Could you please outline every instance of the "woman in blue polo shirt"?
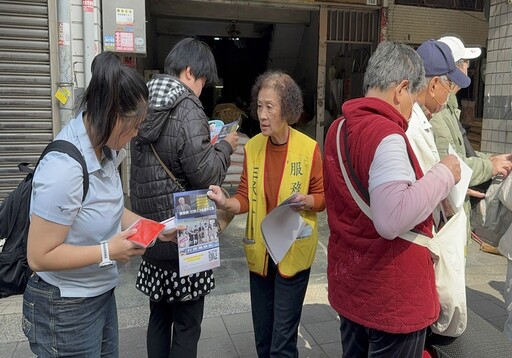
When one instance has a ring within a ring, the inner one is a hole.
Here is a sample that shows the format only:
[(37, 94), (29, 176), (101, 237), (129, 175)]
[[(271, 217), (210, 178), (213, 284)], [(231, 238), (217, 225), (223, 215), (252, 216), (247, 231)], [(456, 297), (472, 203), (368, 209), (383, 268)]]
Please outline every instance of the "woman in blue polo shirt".
[(148, 91), (143, 79), (136, 71), (121, 64), (114, 54), (105, 52), (97, 56), (92, 63), (92, 78), (86, 91), (83, 103), (85, 110), (72, 120), (58, 135), (56, 139), (69, 141), (77, 147), (85, 159), (89, 177), (89, 190), (83, 202), (83, 174), (81, 165), (65, 153), (51, 152), (42, 159), (35, 172), (31, 203), (31, 221), (28, 239), (28, 262), (35, 274), (31, 277), (24, 295), (23, 308), (23, 330), (29, 341), (31, 350), (39, 357), (61, 357), (65, 356), (96, 357), (118, 357), (118, 325), (114, 289), (119, 281), (116, 261), (125, 262), (135, 255), (141, 255), (144, 251), (125, 238), (135, 233), (136, 229), (126, 230), (139, 216), (124, 208), (123, 193), (116, 160), (118, 151), (137, 133), (137, 128), (146, 115)]

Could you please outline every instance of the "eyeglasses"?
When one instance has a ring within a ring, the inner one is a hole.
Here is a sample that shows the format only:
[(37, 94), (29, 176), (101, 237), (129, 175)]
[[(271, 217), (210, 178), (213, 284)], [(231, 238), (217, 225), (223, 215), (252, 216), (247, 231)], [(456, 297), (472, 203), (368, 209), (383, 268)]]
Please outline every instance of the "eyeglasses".
[(469, 60), (462, 59), (458, 61), (457, 60), (456, 65), (457, 67), (462, 70), (467, 70), (469, 67)]
[(456, 84), (455, 84), (451, 81), (449, 79), (445, 81), (447, 82), (448, 88), (446, 87), (445, 86), (443, 82), (445, 82), (444, 80), (440, 80), (439, 82), (443, 88), (449, 92), (449, 93), (453, 93), (454, 92), (456, 88)]

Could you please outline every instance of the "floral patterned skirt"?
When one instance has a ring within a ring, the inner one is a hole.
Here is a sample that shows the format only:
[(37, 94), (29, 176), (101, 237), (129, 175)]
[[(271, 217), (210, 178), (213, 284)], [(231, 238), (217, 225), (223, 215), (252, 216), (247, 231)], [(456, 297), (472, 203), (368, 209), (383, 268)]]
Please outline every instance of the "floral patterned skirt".
[(154, 301), (160, 301), (163, 297), (169, 303), (177, 301), (184, 301), (196, 299), (209, 293), (215, 286), (215, 282), (212, 270), (209, 270), (183, 277), (179, 277), (179, 273), (175, 271), (163, 269), (149, 263), (143, 259), (140, 265), (136, 281), (136, 288), (144, 294), (148, 296)]

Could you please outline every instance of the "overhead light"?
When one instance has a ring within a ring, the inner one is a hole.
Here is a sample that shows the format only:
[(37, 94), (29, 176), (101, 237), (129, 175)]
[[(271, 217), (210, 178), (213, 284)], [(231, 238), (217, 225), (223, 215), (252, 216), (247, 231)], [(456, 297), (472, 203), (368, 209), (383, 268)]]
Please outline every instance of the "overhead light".
[(214, 37), (215, 42), (216, 41), (220, 41), (222, 39), (219, 37)]

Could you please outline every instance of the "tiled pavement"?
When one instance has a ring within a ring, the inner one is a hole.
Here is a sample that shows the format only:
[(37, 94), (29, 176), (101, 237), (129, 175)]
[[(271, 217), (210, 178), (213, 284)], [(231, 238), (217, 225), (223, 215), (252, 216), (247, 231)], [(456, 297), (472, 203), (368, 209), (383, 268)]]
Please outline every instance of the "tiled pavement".
[[(207, 358), (256, 357), (253, 339), (249, 297), (248, 276), (242, 247), (239, 243), (244, 232), (245, 214), (236, 218), (221, 237), (221, 267), (215, 270), (216, 287), (206, 300), (206, 307), (198, 356)], [(326, 290), (326, 251), (328, 232), (325, 212), (319, 216), (320, 239), (316, 260), (313, 267), (299, 330), (299, 345), (300, 357), (341, 357), (338, 317), (328, 304)], [(501, 331), (507, 315), (501, 293), (504, 283), (506, 268), (506, 258), (481, 252), (474, 242), (469, 247), (466, 274), (467, 295), (469, 307)], [(128, 358), (145, 358), (145, 332), (148, 314), (147, 299), (135, 289), (133, 285), (139, 262), (135, 260), (120, 267), (121, 281), (116, 291), (120, 331), (120, 356)], [(0, 300), (0, 357), (33, 357), (21, 329), (21, 296)]]

